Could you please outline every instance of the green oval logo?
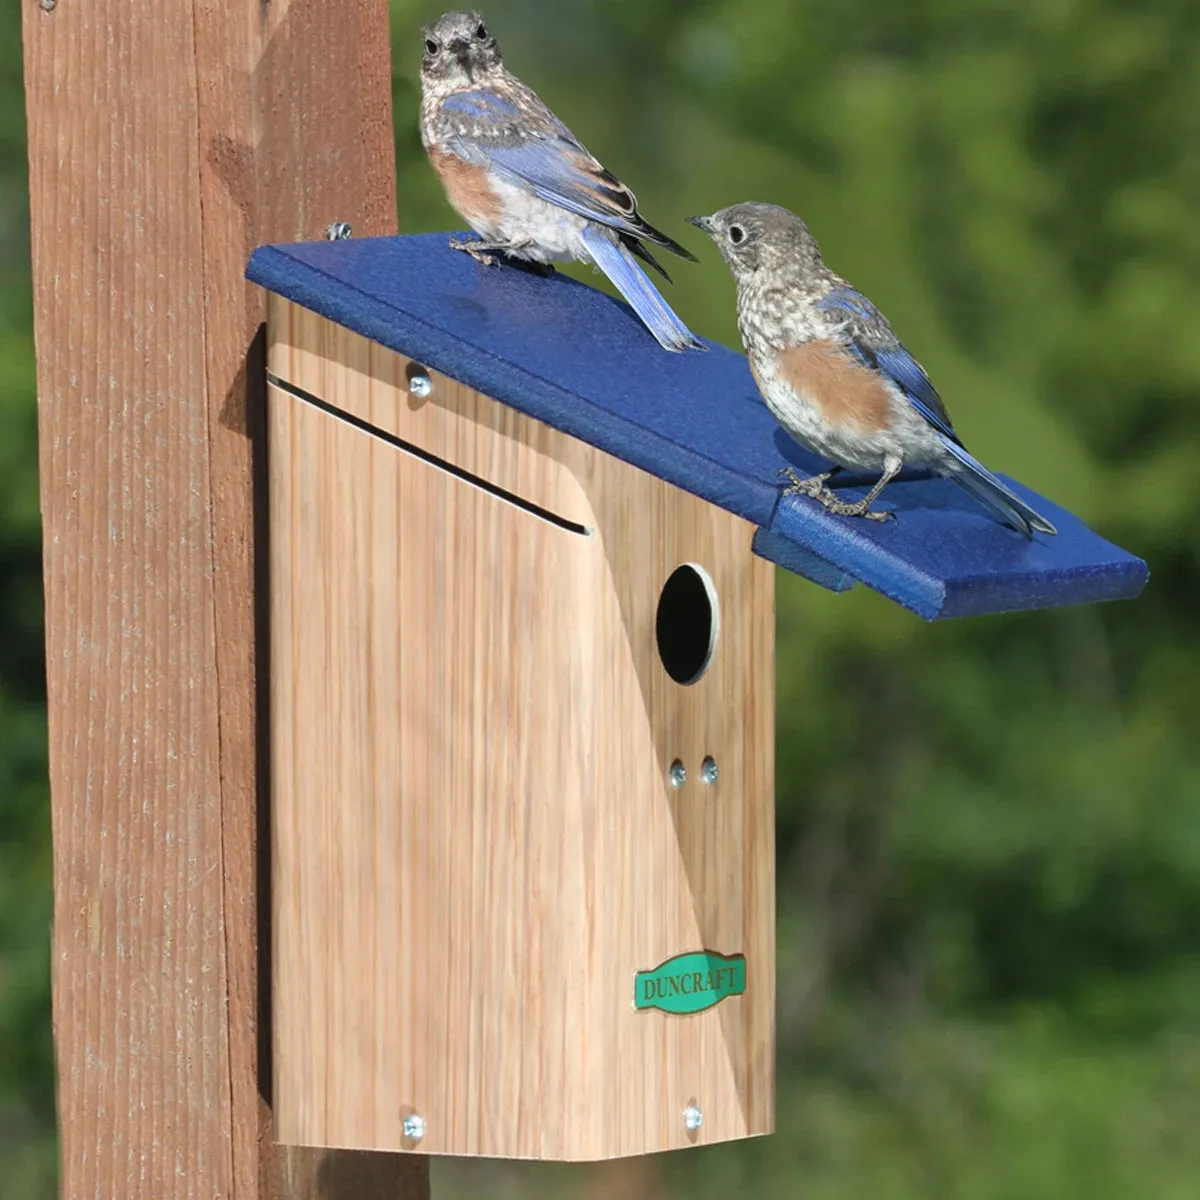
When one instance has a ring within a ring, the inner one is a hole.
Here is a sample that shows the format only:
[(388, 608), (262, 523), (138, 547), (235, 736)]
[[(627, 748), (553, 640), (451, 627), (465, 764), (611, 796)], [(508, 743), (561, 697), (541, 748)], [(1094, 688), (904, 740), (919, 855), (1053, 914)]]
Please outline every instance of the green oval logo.
[(634, 1007), (638, 1010), (658, 1009), (663, 1012), (677, 1015), (698, 1013), (712, 1007), (727, 997), (744, 994), (746, 981), (745, 955), (726, 956), (714, 952), (702, 951), (682, 954), (667, 960), (652, 970), (636, 973)]

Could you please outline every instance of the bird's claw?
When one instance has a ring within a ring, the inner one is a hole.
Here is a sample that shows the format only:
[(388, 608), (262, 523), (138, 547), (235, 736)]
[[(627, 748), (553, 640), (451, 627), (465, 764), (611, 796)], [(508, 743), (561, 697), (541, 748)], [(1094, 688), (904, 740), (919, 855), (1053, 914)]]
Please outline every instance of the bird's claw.
[(802, 479), (791, 466), (781, 468), (779, 474), (790, 479), (790, 485), (782, 491), (784, 496), (800, 494), (808, 496), (818, 502), (831, 514), (861, 518), (881, 523), (896, 519), (896, 514), (893, 510), (870, 511), (870, 501), (866, 499), (850, 503), (839, 500), (835, 493), (825, 485), (835, 472), (830, 472)]
[(790, 480), (790, 486), (784, 490), (783, 495), (803, 494), (824, 502), (823, 498), (828, 497), (831, 501), (836, 499), (826, 485), (826, 481), (832, 476), (832, 472), (801, 479), (793, 467), (786, 466), (778, 472)]
[(499, 266), (498, 261), (496, 257), (482, 248), (479, 243), (451, 237), (449, 241), (449, 247), (454, 250), (466, 252), (476, 261), (486, 266)]
[(835, 515), (855, 517), (878, 522), (886, 522), (897, 518), (893, 510), (872, 511), (869, 507), (869, 502), (865, 499), (855, 503), (849, 503), (838, 501), (835, 497), (828, 500), (822, 498), (822, 502), (827, 511)]

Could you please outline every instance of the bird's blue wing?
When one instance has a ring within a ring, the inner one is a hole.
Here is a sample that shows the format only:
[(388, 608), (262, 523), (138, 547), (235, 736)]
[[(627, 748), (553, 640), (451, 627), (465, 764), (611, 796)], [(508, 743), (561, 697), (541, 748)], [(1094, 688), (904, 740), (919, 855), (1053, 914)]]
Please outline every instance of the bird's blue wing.
[(855, 289), (846, 286), (835, 289), (818, 302), (819, 308), (840, 320), (848, 348), (867, 366), (878, 371), (899, 388), (926, 421), (952, 442), (961, 444), (942, 401), (925, 371), (898, 340), (886, 319), (868, 299)]
[(645, 228), (636, 219), (636, 200), (632, 193), (598, 164), (588, 153), (557, 138), (553, 141), (532, 141), (519, 145), (488, 148), (487, 155), (495, 168), (526, 183), (541, 198), (601, 224), (635, 235), (643, 233)]
[(444, 113), (461, 115), (489, 126), (500, 126), (514, 122), (521, 117), (521, 109), (515, 102), (487, 88), (453, 93), (442, 102), (441, 107)]
[[(540, 102), (533, 112), (486, 88), (451, 94), (440, 107), (450, 120), (446, 140), (448, 147), (468, 161), (477, 162), (483, 157), (496, 172), (528, 187), (540, 198), (594, 221), (632, 235), (645, 235), (645, 225), (638, 219), (636, 196), (607, 171)], [(469, 131), (458, 133), (456, 117), (470, 120)]]

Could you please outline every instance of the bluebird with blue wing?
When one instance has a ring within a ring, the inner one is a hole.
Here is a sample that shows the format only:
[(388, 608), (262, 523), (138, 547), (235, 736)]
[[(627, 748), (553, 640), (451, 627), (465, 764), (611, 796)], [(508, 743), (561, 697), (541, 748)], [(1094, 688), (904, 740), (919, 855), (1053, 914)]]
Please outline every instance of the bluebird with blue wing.
[(637, 256), (670, 279), (645, 244), (649, 242), (695, 262), (694, 255), (641, 218), (635, 195), (597, 161), (529, 88), (505, 69), (497, 43), (478, 12), (448, 12), (423, 30), (421, 131), (424, 147), (452, 205), (481, 237), (480, 241), (451, 240), (452, 246), (491, 266), (497, 253), (535, 266), (575, 260), (595, 265), (607, 275), (663, 347), (673, 351), (705, 348), (667, 304), (633, 257)]
[[(920, 467), (956, 481), (1003, 523), (1031, 538), (1035, 531), (1054, 535), (1055, 528), (966, 451), (939, 396), (922, 367), (900, 343), (886, 319), (869, 300), (826, 266), (805, 222), (788, 210), (771, 204), (742, 203), (707, 216), (687, 219), (713, 237), (737, 284), (739, 329), (752, 372), (769, 409), (789, 434), (836, 466), (834, 471), (802, 480), (788, 467), (791, 484), (786, 493), (810, 495), (832, 513), (881, 521), (894, 515), (870, 507), (904, 465)], [(852, 503), (840, 500), (827, 484), (840, 468), (882, 472), (880, 477), (863, 499)]]

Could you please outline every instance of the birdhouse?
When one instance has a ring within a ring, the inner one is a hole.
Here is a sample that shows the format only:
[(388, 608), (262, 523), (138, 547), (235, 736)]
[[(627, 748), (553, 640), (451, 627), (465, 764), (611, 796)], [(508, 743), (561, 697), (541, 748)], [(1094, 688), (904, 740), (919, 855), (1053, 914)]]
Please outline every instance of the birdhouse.
[(247, 274), (269, 291), (268, 399), (274, 1110), (279, 1140), (304, 1145), (557, 1160), (598, 1160), (767, 1134), (774, 1123), (774, 564), (838, 591), (862, 581), (928, 619), (1131, 597), (1145, 584), (1146, 567), (1053, 504), (1017, 486), (1061, 531), (1031, 541), (996, 523), (950, 482), (903, 477), (883, 494), (900, 519), (883, 525), (831, 515), (807, 497), (782, 497), (781, 467), (818, 470), (770, 418), (741, 355), (714, 345), (707, 353), (664, 353), (625, 305), (570, 278), (480, 266), (437, 235), (261, 247)]

